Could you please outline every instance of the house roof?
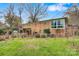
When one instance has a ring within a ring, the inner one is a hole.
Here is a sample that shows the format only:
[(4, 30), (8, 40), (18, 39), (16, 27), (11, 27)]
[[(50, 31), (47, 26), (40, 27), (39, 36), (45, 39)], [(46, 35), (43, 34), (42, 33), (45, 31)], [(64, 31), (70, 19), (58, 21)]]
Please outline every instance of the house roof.
[[(55, 18), (55, 19), (43, 20), (43, 21), (39, 21), (35, 23), (40, 23), (40, 22), (47, 22), (47, 21), (52, 21), (52, 20), (61, 20), (61, 19), (65, 19), (66, 22), (68, 22), (67, 17), (63, 17), (63, 18)], [(26, 25), (26, 24), (32, 24), (32, 23), (27, 23), (22, 25)], [(34, 22), (33, 23), (34, 23)]]

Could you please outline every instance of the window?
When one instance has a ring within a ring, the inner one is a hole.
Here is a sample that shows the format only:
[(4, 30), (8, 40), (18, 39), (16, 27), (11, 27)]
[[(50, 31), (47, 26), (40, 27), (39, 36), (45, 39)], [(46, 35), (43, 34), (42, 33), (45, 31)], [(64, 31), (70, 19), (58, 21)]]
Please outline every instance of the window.
[(65, 21), (63, 20), (53, 20), (51, 26), (52, 24), (52, 28), (64, 28), (65, 26)]
[(56, 21), (53, 21), (52, 24), (52, 28), (56, 28)]

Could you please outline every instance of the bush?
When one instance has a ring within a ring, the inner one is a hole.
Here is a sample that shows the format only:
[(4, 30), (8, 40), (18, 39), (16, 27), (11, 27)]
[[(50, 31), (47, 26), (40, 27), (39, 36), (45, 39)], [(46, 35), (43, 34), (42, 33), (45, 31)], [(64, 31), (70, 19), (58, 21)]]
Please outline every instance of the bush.
[(46, 38), (46, 35), (41, 35), (41, 38)]
[(50, 34), (50, 37), (55, 37), (55, 35), (54, 34)]
[(3, 29), (0, 29), (0, 35), (3, 35), (5, 32), (4, 33)]
[(50, 29), (44, 29), (44, 33), (49, 34), (50, 34)]
[(40, 38), (40, 34), (36, 34), (35, 36), (36, 38)]
[(4, 41), (5, 39), (5, 38), (2, 34), (0, 37), (0, 41)]

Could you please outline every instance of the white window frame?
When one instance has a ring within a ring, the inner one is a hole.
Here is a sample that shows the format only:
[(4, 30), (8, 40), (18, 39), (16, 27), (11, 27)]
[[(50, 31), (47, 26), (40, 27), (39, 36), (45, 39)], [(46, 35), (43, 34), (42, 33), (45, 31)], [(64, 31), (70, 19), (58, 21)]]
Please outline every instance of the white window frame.
[[(60, 19), (62, 20), (53, 20), (51, 23), (53, 23), (55, 21), (56, 23), (56, 28), (53, 28), (54, 29), (65, 29), (65, 19)], [(62, 25), (58, 25), (58, 22), (56, 21), (63, 21), (63, 28), (59, 28), (57, 27)], [(52, 28), (52, 24), (51, 24), (51, 28)]]

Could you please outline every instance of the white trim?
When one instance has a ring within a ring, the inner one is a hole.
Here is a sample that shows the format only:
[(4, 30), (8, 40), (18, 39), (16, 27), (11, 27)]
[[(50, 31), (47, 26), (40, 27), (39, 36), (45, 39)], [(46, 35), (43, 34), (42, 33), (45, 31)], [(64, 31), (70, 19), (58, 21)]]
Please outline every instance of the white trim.
[[(55, 21), (55, 20), (51, 21), (51, 29), (65, 29), (65, 20), (63, 19), (64, 20), (64, 25), (63, 25), (63, 28), (52, 28), (52, 22)], [(61, 26), (61, 25), (58, 25), (56, 24), (56, 27), (58, 26)], [(58, 22), (55, 22), (58, 23)], [(57, 21), (57, 20), (56, 20)]]

